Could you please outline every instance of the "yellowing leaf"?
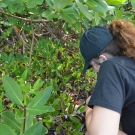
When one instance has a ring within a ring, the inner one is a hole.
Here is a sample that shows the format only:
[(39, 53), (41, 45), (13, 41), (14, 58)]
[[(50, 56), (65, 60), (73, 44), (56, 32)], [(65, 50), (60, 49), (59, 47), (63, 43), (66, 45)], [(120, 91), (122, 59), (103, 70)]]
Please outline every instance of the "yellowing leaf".
[[(106, 1), (108, 5), (115, 5), (122, 4), (126, 2), (126, 0), (104, 0)], [(131, 1), (132, 1), (133, 0), (131, 0)]]

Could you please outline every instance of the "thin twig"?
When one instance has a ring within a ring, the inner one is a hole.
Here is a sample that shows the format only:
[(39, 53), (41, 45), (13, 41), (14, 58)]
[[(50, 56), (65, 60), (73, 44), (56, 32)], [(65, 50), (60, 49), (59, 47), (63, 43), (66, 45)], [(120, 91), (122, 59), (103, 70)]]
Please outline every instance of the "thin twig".
[(1, 14), (11, 17), (15, 18), (28, 22), (36, 23), (45, 22), (49, 22), (47, 20), (43, 19), (42, 20), (30, 19), (19, 17), (15, 15), (10, 14), (2, 11), (0, 11)]
[(47, 29), (51, 34), (53, 38), (57, 39), (57, 38), (53, 33), (49, 26), (44, 22), (43, 23), (46, 27)]
[[(32, 41), (31, 45), (30, 54), (29, 66), (30, 68), (31, 62), (32, 53), (33, 51), (34, 41), (35, 35), (34, 37), (34, 32), (33, 25), (32, 27)], [(32, 25), (32, 23), (30, 24)]]

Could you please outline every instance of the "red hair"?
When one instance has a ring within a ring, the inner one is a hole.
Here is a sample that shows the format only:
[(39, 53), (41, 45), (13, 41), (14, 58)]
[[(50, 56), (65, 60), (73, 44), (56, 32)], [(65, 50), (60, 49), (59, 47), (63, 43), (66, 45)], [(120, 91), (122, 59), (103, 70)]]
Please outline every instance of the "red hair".
[(114, 36), (114, 40), (116, 40), (118, 47), (119, 45), (120, 50), (122, 50), (123, 54), (129, 57), (131, 57), (135, 58), (135, 28), (134, 24), (128, 21), (122, 20), (116, 20), (114, 21), (108, 25), (108, 28), (113, 35)]

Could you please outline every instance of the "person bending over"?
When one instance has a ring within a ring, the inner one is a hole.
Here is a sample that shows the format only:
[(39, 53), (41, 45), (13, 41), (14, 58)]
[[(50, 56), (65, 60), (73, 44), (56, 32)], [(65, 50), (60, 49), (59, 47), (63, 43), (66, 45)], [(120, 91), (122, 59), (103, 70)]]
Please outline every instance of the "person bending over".
[[(86, 125), (87, 131), (85, 135), (135, 135), (135, 26), (130, 22), (123, 20), (116, 20), (107, 25), (101, 25), (95, 26), (85, 31), (82, 36), (80, 42), (80, 50), (85, 62), (83, 73), (84, 75), (88, 68), (93, 67), (97, 72), (99, 69), (97, 80), (97, 82), (91, 97), (87, 105), (85, 120), (86, 118)], [(122, 132), (119, 128), (120, 123), (122, 127)]]

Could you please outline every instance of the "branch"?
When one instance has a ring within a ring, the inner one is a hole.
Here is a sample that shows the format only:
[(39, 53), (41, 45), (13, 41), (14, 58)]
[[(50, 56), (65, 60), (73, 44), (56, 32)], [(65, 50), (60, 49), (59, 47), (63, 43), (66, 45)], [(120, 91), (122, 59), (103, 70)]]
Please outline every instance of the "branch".
[(31, 61), (33, 49), (34, 43), (34, 34), (33, 25), (32, 28), (32, 41), (31, 45), (30, 54), (29, 67), (31, 65)]
[(11, 17), (15, 18), (28, 22), (38, 23), (45, 22), (49, 22), (47, 20), (43, 19), (42, 20), (30, 19), (19, 17), (8, 13), (1, 11), (0, 12), (1, 14)]

